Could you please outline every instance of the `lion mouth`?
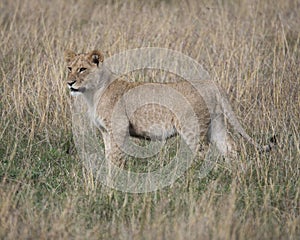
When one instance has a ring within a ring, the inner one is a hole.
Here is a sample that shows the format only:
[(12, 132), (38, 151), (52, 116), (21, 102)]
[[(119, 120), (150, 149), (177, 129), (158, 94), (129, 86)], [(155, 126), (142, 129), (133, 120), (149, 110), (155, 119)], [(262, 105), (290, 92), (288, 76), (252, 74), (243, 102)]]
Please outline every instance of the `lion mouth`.
[(81, 94), (82, 94), (82, 92), (80, 88), (76, 89), (78, 88), (69, 87), (70, 91), (70, 95), (73, 96), (77, 96)]
[(70, 91), (71, 95), (75, 96), (79, 94), (82, 94), (85, 90), (86, 89), (82, 87), (76, 88), (75, 88), (71, 86), (69, 86)]
[(81, 90), (71, 87), (69, 88), (71, 92), (79, 92)]

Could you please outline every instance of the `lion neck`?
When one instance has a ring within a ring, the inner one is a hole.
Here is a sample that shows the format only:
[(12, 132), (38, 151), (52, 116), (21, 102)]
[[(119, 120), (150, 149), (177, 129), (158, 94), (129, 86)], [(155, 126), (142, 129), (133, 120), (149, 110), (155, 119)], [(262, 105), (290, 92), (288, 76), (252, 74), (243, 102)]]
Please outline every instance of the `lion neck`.
[(84, 97), (90, 110), (95, 109), (96, 106), (100, 98), (104, 92), (107, 87), (114, 81), (115, 77), (113, 73), (108, 68), (103, 65), (102, 66), (102, 67), (96, 70), (87, 77), (92, 80), (92, 84), (83, 94)]

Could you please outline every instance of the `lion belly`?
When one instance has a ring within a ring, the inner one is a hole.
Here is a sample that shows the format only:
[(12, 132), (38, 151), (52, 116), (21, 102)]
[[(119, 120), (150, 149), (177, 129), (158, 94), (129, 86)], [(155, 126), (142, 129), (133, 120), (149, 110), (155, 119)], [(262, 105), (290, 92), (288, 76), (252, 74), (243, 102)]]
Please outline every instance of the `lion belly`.
[(130, 118), (130, 122), (129, 131), (131, 136), (138, 137), (155, 140), (163, 140), (171, 137), (177, 133), (176, 128), (175, 117), (173, 113), (165, 107), (154, 104), (149, 104), (143, 107), (136, 110)]

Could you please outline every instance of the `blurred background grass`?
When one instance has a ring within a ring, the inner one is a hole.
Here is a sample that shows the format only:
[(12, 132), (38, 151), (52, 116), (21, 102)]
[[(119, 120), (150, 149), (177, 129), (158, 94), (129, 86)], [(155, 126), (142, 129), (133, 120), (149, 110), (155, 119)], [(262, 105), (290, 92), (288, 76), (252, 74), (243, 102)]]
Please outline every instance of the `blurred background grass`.
[[(20, 0), (14, 1), (0, 0), (0, 160), (0, 238), (5, 239), (40, 238), (54, 239), (171, 239), (297, 239), (300, 234), (300, 152), (299, 148), (300, 112), (299, 86), (300, 64), (300, 4), (299, 0), (257, 1), (236, 0), (222, 1), (171, 1), (100, 1), (86, 0), (58, 1)], [(274, 133), (278, 134), (278, 148), (269, 154), (261, 155), (241, 153), (238, 160), (242, 162), (252, 160), (250, 168), (244, 173), (239, 167), (231, 171), (221, 168), (213, 171), (204, 179), (199, 180), (191, 169), (172, 186), (153, 193), (141, 194), (128, 194), (109, 189), (94, 180), (92, 174), (85, 169), (76, 153), (72, 139), (70, 101), (65, 82), (66, 74), (63, 52), (67, 49), (83, 52), (93, 49), (101, 49), (107, 57), (124, 50), (148, 46), (170, 48), (190, 56), (202, 64), (216, 82), (225, 88), (236, 112), (247, 131), (259, 142), (264, 142)]]

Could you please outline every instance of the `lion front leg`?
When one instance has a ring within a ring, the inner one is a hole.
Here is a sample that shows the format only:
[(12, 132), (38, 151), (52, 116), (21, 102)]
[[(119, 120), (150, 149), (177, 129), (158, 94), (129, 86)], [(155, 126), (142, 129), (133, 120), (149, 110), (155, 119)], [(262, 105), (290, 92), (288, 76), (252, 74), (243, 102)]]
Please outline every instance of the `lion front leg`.
[(113, 141), (112, 135), (107, 132), (103, 132), (102, 135), (105, 147), (105, 156), (106, 160), (115, 165), (119, 167), (124, 166), (125, 163), (124, 154), (123, 152), (115, 141)]

